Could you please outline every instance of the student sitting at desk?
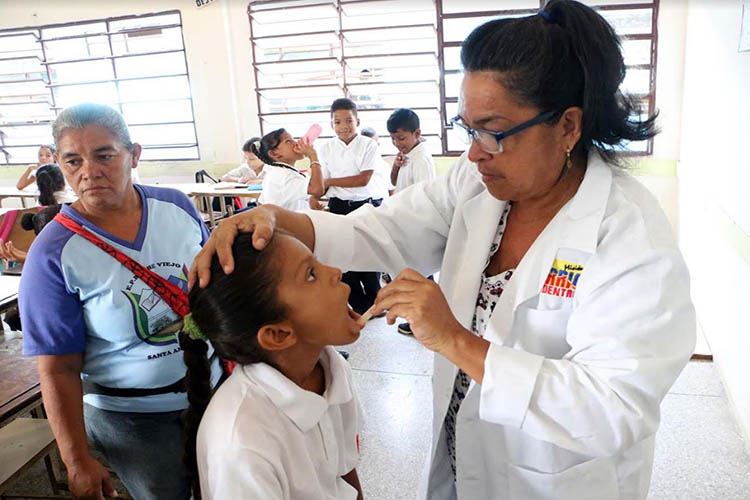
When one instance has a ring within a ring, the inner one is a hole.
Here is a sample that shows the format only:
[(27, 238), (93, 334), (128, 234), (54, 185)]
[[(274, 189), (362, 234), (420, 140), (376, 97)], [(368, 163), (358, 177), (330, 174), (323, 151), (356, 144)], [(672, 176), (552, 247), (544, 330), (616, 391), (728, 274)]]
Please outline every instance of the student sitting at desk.
[[(35, 177), (39, 193), (39, 203), (44, 206), (57, 206), (59, 211), (60, 204), (74, 202), (78, 199), (74, 192), (67, 185), (60, 167), (54, 163), (42, 165), (37, 169)], [(13, 236), (13, 225), (18, 212), (12, 211), (3, 216), (3, 222), (0, 226), (0, 258), (9, 262), (21, 263), (25, 262), (30, 241), (27, 237), (21, 237), (14, 242), (17, 236)], [(23, 229), (30, 230), (34, 227), (30, 221), (34, 215), (30, 213), (25, 213), (20, 225)], [(36, 233), (41, 231), (42, 225)]]
[(56, 147), (52, 145), (41, 145), (38, 151), (38, 160), (37, 164), (29, 166), (22, 174), (18, 180), (16, 185), (17, 189), (21, 190), (35, 183), (37, 171), (41, 166), (55, 162)]
[(236, 168), (229, 171), (220, 178), (221, 181), (245, 184), (258, 184), (262, 182), (266, 172), (264, 168), (265, 163), (256, 156), (252, 151), (252, 144), (260, 140), (260, 137), (253, 137), (245, 142), (242, 147), (243, 156), (245, 160), (243, 164)]
[[(274, 204), (290, 210), (302, 210), (308, 208), (308, 195), (321, 196), (323, 192), (323, 183), (320, 165), (316, 151), (304, 138), (296, 142), (287, 131), (283, 128), (271, 132), (251, 144), (251, 152), (266, 164), (266, 173), (263, 183), (263, 190), (258, 201), (262, 204)], [(310, 178), (292, 166), (297, 161), (306, 157), (310, 159)]]

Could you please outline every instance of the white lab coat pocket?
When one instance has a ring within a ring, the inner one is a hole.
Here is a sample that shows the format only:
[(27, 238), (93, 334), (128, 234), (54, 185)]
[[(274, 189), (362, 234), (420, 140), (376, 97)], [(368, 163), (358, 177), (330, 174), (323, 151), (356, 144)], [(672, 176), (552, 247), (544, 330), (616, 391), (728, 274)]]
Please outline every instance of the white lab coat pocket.
[(553, 359), (561, 359), (571, 348), (566, 339), (567, 324), (571, 309), (540, 310), (519, 306), (515, 313), (512, 334), (515, 343), (514, 347), (519, 348), (527, 352)]
[(550, 499), (561, 500), (620, 500), (616, 468), (612, 459), (608, 457), (603, 457), (584, 462), (557, 473), (543, 473), (512, 465), (508, 468), (510, 500)]

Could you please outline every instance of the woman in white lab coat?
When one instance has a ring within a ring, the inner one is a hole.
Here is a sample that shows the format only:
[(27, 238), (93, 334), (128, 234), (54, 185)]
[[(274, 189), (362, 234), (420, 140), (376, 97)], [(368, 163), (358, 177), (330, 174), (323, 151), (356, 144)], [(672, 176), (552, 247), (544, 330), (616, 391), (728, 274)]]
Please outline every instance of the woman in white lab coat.
[[(364, 208), (344, 218), (325, 213), (294, 214), (270, 207), (248, 212), (222, 223), (191, 268), (191, 278), (208, 282), (207, 263), (215, 251), (232, 270), (229, 243), (235, 232), (254, 229), (255, 247), (263, 247), (276, 227), (294, 233), (313, 249), (318, 258), (348, 269), (400, 273), (378, 296), (376, 312), (387, 309), (389, 323), (402, 316), (409, 322), (415, 337), (435, 354), (433, 384), (433, 440), (418, 497), (427, 499), (594, 500), (647, 499), (661, 401), (689, 358), (695, 342), (695, 324), (687, 271), (659, 203), (637, 182), (618, 168), (611, 148), (654, 136), (654, 116), (638, 122), (632, 102), (617, 92), (626, 70), (613, 29), (594, 10), (570, 0), (553, 0), (535, 17), (491, 21), (477, 28), (462, 44), (464, 75), (455, 127), (466, 132), (472, 145), (445, 176), (401, 191), (376, 210)], [(422, 277), (440, 270), (440, 285)]]

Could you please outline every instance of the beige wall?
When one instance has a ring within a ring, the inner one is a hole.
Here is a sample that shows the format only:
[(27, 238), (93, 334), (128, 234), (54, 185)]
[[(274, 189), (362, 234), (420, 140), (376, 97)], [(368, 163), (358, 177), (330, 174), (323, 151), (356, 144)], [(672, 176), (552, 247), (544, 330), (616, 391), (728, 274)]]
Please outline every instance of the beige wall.
[(639, 169), (637, 177), (657, 198), (671, 223), (676, 235), (679, 230), (679, 218), (678, 179), (676, 169), (680, 153), (682, 118), (684, 48), (686, 32), (687, 10), (687, 0), (661, 0), (659, 9), (656, 84), (656, 106), (659, 111), (658, 124), (662, 132), (654, 139), (654, 149), (652, 157), (633, 160)]
[(50, 0), (0, 0), (0, 29), (103, 18), (176, 9), (181, 11), (185, 44), (201, 158), (203, 162), (238, 163), (241, 159), (240, 148), (245, 139), (259, 132), (249, 45), (249, 26), (246, 12), (247, 2), (242, 0), (217, 0), (208, 6), (198, 9), (193, 0), (125, 1), (81, 0), (70, 1)]
[(750, 324), (745, 316), (750, 310), (750, 157), (747, 152), (750, 141), (750, 52), (738, 52), (743, 0), (690, 0), (688, 13), (681, 149), (679, 170), (680, 184), (681, 244), (691, 271), (692, 291), (700, 324), (705, 332), (741, 431), (750, 450)]

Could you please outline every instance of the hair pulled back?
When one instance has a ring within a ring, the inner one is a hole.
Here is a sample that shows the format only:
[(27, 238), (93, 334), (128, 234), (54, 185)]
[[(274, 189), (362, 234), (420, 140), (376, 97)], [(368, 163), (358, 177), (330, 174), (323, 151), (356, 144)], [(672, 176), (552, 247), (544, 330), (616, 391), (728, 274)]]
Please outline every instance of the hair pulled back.
[(270, 151), (278, 147), (281, 142), (281, 136), (287, 131), (283, 128), (281, 128), (270, 132), (261, 138), (253, 138), (248, 141), (250, 144), (250, 152), (260, 159), (266, 164), (279, 166), (279, 163), (269, 156)]
[(21, 226), (25, 231), (33, 230), (37, 236), (41, 231), (59, 212), (61, 208), (61, 204), (56, 204), (45, 207), (37, 212), (35, 213), (25, 213), (21, 220)]
[(65, 179), (59, 166), (54, 163), (51, 163), (40, 166), (36, 173), (36, 183), (40, 192), (39, 199), (40, 204), (46, 206), (53, 205), (57, 203), (53, 193), (65, 189)]
[[(271, 261), (274, 250), (274, 240), (261, 252), (252, 247), (252, 233), (237, 235), (232, 248), (235, 262), (235, 271), (229, 275), (225, 274), (216, 255), (211, 262), (211, 281), (206, 288), (194, 287), (189, 295), (192, 317), (219, 357), (243, 365), (268, 361), (267, 355), (257, 342), (257, 333), (262, 326), (284, 320), (287, 314), (286, 308), (278, 300), (277, 266)], [(196, 442), (198, 427), (214, 391), (211, 386), (211, 372), (208, 354), (209, 344), (202, 340), (195, 340), (180, 331), (179, 339), (184, 361), (187, 367), (186, 382), (189, 406), (184, 415), (185, 445), (185, 463), (190, 474), (194, 498), (200, 500), (200, 486), (197, 467)]]

